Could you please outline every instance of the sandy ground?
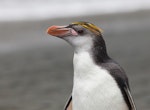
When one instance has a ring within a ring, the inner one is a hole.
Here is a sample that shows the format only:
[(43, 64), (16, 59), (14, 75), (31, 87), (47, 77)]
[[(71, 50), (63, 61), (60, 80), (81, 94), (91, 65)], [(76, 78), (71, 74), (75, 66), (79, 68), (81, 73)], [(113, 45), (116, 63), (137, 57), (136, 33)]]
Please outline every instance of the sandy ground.
[(103, 35), (107, 45), (109, 55), (122, 65), (124, 69), (125, 69), (130, 81), (131, 89), (135, 102), (137, 106), (138, 110), (150, 110), (150, 50), (149, 52), (150, 44), (150, 11), (138, 11), (140, 12), (126, 13), (122, 14), (102, 15), (97, 15), (72, 18), (65, 18), (41, 21), (7, 22), (0, 23), (0, 110), (62, 110), (65, 103), (68, 97), (71, 92), (72, 86), (72, 79), (73, 75), (72, 62), (73, 50), (68, 44), (61, 40), (57, 38), (46, 35), (45, 32), (48, 26), (56, 24), (61, 25), (68, 24), (74, 21), (88, 21), (93, 23), (101, 27), (104, 31)]

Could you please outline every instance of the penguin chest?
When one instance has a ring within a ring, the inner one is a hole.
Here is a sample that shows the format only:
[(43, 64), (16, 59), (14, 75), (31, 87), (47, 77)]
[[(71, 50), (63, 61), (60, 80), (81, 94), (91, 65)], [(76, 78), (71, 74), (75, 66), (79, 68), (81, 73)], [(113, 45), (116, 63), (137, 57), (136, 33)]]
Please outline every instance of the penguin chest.
[(127, 106), (124, 100), (120, 90), (116, 82), (112, 76), (110, 75), (108, 71), (96, 65), (92, 60), (89, 54), (85, 53), (75, 56), (74, 57), (74, 83), (72, 96), (73, 98), (73, 110), (128, 110)]

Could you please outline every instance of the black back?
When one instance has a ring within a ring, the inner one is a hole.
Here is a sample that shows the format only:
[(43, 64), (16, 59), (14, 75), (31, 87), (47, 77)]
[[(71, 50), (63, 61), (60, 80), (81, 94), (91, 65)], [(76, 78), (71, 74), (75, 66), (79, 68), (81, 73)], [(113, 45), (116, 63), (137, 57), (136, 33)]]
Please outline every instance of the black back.
[(131, 105), (127, 96), (126, 92), (124, 91), (124, 87), (129, 88), (128, 78), (127, 77), (124, 71), (120, 66), (120, 65), (110, 58), (107, 53), (105, 42), (103, 38), (102, 39), (102, 35), (98, 36), (96, 36), (93, 42), (94, 42), (94, 45), (92, 49), (92, 56), (95, 63), (105, 69), (108, 70), (117, 83), (123, 95), (124, 99), (127, 104), (129, 108), (129, 110), (131, 110)]

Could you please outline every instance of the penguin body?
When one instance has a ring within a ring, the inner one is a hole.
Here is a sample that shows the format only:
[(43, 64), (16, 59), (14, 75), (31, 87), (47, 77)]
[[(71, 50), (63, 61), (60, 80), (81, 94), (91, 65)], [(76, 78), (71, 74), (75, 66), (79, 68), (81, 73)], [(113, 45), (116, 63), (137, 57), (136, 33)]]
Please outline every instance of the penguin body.
[[(106, 69), (97, 65), (93, 62), (91, 57), (88, 52), (80, 52), (82, 53), (75, 54), (74, 57), (74, 83), (72, 96), (73, 98), (73, 105), (74, 109), (73, 110), (114, 110), (128, 110), (127, 104), (126, 104), (120, 89), (119, 89), (117, 84), (115, 80)], [(85, 66), (80, 66), (83, 65)]]
[(74, 69), (73, 88), (71, 96), (68, 101), (68, 102), (65, 107), (65, 110), (136, 110), (129, 88), (128, 79), (124, 71), (120, 66), (120, 65), (110, 58), (107, 53), (106, 48), (105, 42), (103, 38), (101, 33), (101, 29), (94, 25), (90, 23), (86, 22), (76, 22), (66, 26), (51, 26), (48, 30), (47, 32), (51, 35), (56, 36), (60, 38), (65, 40), (73, 46), (74, 50), (74, 57), (73, 61)]

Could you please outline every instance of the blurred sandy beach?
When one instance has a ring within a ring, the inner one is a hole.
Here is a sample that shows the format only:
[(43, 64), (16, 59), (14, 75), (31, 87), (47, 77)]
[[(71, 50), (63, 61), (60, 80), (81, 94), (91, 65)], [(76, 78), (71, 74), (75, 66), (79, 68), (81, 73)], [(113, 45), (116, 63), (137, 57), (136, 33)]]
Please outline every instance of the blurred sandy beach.
[(63, 106), (64, 106), (67, 99), (71, 92), (72, 86), (73, 70), (72, 66), (73, 48), (64, 41), (54, 37), (51, 37), (45, 33), (48, 26), (59, 24), (57, 25), (66, 25), (72, 22), (77, 21), (86, 21), (91, 22), (102, 28), (104, 31), (103, 35), (106, 42), (109, 55), (117, 61), (125, 70), (129, 78), (130, 82), (131, 89), (135, 102), (137, 106), (138, 110), (150, 110), (150, 48), (150, 10), (144, 11), (140, 11), (128, 13), (96, 15), (86, 16), (72, 17), (42, 20), (33, 21), (5, 22), (0, 22), (0, 110), (62, 110)]

